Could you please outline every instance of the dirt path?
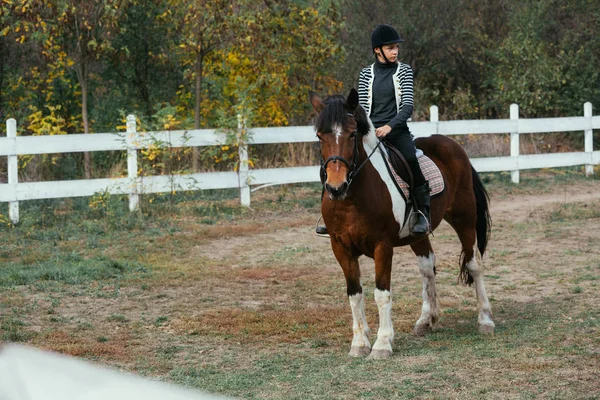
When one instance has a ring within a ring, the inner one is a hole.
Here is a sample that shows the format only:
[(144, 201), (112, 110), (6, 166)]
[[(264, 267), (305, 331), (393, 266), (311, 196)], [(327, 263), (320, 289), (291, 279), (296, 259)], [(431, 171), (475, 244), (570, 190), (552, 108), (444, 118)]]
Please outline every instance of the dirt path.
[(562, 203), (588, 202), (600, 199), (600, 181), (590, 181), (585, 184), (576, 184), (565, 186), (555, 186), (546, 193), (540, 193), (515, 196), (513, 195), (504, 197), (496, 196), (492, 197), (491, 212), (493, 216), (504, 218), (508, 218), (512, 215), (514, 219), (518, 220), (530, 215), (532, 211), (551, 204)]
[[(227, 260), (234, 265), (256, 265), (262, 263), (270, 257), (283, 257), (299, 252), (304, 253), (317, 252), (321, 258), (323, 250), (331, 253), (330, 249), (329, 240), (317, 237), (313, 233), (317, 215), (309, 214), (282, 216), (271, 224), (269, 231), (245, 235), (227, 237), (223, 239), (205, 241), (196, 247), (196, 253), (214, 260)], [(525, 221), (533, 216), (539, 210), (550, 208), (557, 204), (581, 202), (591, 202), (600, 200), (600, 179), (588, 182), (546, 188), (544, 193), (534, 194), (510, 194), (490, 193), (491, 201), (491, 213), (495, 225), (501, 225), (505, 223), (517, 223)], [(442, 236), (453, 233), (444, 222), (440, 228)], [(433, 241), (440, 234), (436, 231)]]

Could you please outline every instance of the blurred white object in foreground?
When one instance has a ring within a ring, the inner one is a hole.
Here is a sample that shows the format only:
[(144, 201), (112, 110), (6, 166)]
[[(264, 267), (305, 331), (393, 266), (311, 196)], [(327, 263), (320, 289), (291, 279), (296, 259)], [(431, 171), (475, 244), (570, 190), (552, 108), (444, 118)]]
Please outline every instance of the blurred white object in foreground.
[(152, 400), (156, 399), (183, 400), (202, 400), (223, 398), (204, 393), (181, 388), (170, 384), (158, 382), (97, 366), (91, 363), (62, 355), (43, 351), (28, 347), (11, 344), (0, 345), (0, 400), (108, 400), (135, 399)]

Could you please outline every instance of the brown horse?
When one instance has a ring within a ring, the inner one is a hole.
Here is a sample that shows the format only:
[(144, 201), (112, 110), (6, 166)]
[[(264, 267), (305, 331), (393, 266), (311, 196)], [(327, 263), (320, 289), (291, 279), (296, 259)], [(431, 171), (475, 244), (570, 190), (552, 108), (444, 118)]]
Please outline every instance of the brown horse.
[[(363, 108), (358, 103), (358, 94), (353, 88), (348, 97), (330, 96), (323, 101), (314, 93), (310, 92), (310, 102), (318, 114), (315, 125), (323, 160), (322, 176), (326, 193), (322, 200), (322, 214), (331, 238), (332, 249), (344, 273), (353, 319), (353, 339), (349, 355), (358, 356), (370, 354), (370, 358), (386, 358), (391, 356), (394, 333), (391, 317), (392, 299), (390, 287), (393, 251), (393, 247), (409, 245), (417, 257), (417, 263), (422, 276), (422, 311), (413, 331), (419, 336), (431, 331), (439, 316), (439, 307), (435, 279), (435, 258), (429, 238), (400, 237), (403, 220), (396, 217), (406, 212), (406, 202), (391, 189), (389, 175), (382, 166), (383, 159), (373, 127)], [(481, 257), (485, 251), (491, 226), (487, 193), (461, 145), (441, 134), (415, 140), (415, 144), (438, 166), (444, 178), (445, 190), (431, 201), (431, 228), (435, 229), (443, 218), (455, 229), (462, 246), (460, 279), (469, 285), (474, 283), (478, 302), (478, 323), (480, 333), (492, 333), (495, 327), (483, 280)], [(379, 311), (379, 327), (376, 340), (372, 348), (366, 319), (358, 258), (363, 254), (375, 260), (375, 286), (374, 295)]]

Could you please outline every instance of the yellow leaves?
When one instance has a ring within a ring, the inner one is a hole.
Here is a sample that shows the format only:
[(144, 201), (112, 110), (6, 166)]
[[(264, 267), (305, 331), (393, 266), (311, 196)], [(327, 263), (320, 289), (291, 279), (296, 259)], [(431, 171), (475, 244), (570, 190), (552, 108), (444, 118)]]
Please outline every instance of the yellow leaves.
[(46, 108), (51, 112), (45, 116), (42, 111), (37, 109), (34, 105), (29, 107), (32, 112), (27, 118), (28, 124), (28, 130), (31, 131), (34, 136), (43, 135), (62, 135), (67, 133), (66, 128), (67, 124), (63, 117), (58, 114), (61, 109), (60, 105), (55, 106), (47, 105)]
[(226, 59), (229, 64), (233, 66), (237, 65), (241, 62), (240, 61), (236, 53), (234, 52), (229, 52), (226, 57)]
[(9, 227), (13, 227), (13, 225), (10, 219), (4, 215), (5, 214), (0, 213), (0, 225), (6, 226)]
[(181, 121), (178, 120), (174, 115), (168, 114), (163, 122), (163, 128), (167, 130), (173, 130), (177, 128), (181, 125)]
[(145, 156), (147, 160), (152, 161), (156, 160), (162, 153), (162, 149), (158, 147), (159, 146), (152, 144), (149, 148), (141, 150), (141, 154)]

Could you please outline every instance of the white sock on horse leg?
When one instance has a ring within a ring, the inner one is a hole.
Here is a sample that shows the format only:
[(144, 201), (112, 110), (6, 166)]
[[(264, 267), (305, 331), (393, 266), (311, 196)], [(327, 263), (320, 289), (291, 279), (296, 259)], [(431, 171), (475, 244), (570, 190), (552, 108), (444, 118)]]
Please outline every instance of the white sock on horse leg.
[(391, 346), (394, 336), (393, 326), (391, 317), (392, 305), (392, 301), (391, 292), (387, 290), (374, 289), (374, 294), (375, 300), (378, 306), (379, 312), (379, 326), (377, 340), (372, 349), (382, 349), (391, 350)]
[(437, 295), (434, 267), (435, 267), (435, 255), (431, 251), (428, 257), (417, 256), (417, 261), (423, 282), (422, 295), (423, 303), (421, 316), (415, 325), (424, 325), (433, 326), (439, 315), (439, 301)]

